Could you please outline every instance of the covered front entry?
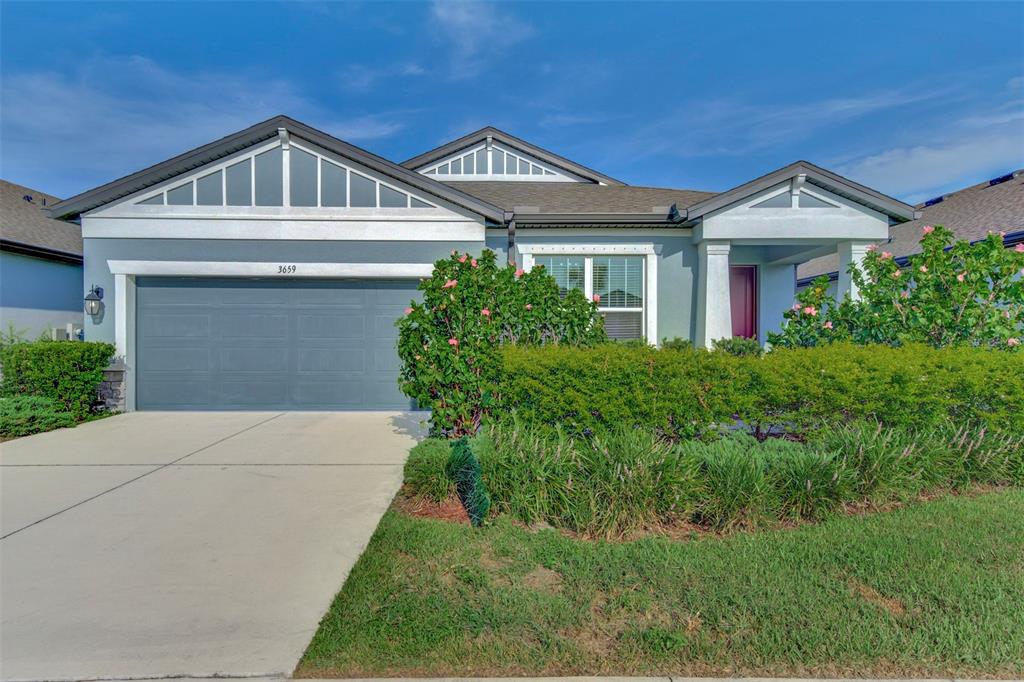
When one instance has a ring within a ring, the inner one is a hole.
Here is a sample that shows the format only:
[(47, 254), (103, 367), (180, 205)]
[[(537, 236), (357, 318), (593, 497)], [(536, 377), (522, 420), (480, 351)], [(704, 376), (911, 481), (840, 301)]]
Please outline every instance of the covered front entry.
[(136, 283), (136, 409), (164, 410), (295, 409), (409, 409), (410, 403), (397, 386), (399, 363), (396, 348), (397, 329), (394, 324), (410, 301), (417, 297), (416, 280), (358, 280), (138, 277)]

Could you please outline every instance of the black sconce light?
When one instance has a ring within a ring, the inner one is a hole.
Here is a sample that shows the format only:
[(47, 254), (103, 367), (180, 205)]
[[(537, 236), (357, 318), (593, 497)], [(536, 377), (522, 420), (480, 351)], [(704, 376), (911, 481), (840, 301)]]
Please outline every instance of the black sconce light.
[(85, 311), (89, 316), (94, 317), (100, 313), (103, 305), (102, 301), (104, 293), (103, 288), (93, 285), (89, 292), (85, 297)]

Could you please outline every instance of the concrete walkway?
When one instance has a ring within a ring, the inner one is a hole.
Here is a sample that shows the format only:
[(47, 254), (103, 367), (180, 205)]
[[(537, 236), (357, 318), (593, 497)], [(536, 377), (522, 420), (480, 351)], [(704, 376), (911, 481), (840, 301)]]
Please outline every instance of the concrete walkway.
[(0, 444), (0, 680), (289, 675), (321, 619), (400, 485), (404, 458), (419, 433), (418, 414), (365, 413), (133, 413)]

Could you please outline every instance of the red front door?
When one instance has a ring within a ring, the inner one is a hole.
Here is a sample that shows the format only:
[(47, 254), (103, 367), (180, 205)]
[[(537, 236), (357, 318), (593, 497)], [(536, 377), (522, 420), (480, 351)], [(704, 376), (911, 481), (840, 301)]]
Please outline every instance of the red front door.
[(730, 267), (730, 292), (733, 336), (757, 338), (757, 267), (752, 265), (735, 265)]

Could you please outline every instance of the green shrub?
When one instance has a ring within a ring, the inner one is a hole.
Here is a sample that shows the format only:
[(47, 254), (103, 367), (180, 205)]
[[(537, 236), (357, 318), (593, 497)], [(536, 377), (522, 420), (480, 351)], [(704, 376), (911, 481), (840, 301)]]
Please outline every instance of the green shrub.
[(0, 438), (13, 438), (74, 426), (76, 422), (74, 416), (69, 413), (61, 411), (60, 406), (50, 399), (34, 396), (13, 396), (9, 397), (0, 397)]
[(677, 337), (670, 339), (663, 339), (661, 345), (661, 349), (672, 350), (692, 350), (694, 347), (692, 342), (688, 339), (684, 339)]
[(812, 348), (777, 349), (759, 358), (698, 351), (631, 348), (608, 344), (592, 348), (551, 347), (534, 349), (514, 348), (504, 350), (504, 374), (496, 420), (508, 420), (514, 412), (521, 421), (552, 427), (557, 424), (573, 435), (590, 435), (619, 425), (647, 429), (672, 440), (702, 437), (738, 417), (760, 435), (783, 431), (806, 434), (828, 425), (863, 420), (876, 420), (887, 426), (915, 429), (934, 428), (951, 420), (966, 426), (987, 426), (1007, 433), (1024, 435), (1024, 353), (996, 353), (978, 348), (961, 347), (940, 349), (914, 344), (899, 348), (838, 343)]
[(860, 269), (851, 265), (850, 273), (860, 295), (856, 302), (847, 297), (839, 303), (828, 293), (828, 279), (822, 276), (799, 294), (797, 302), (786, 314), (782, 332), (768, 335), (773, 347), (815, 346), (848, 339), (861, 344), (889, 344), (924, 343), (939, 347), (963, 345), (1018, 351), (1024, 346), (1024, 270), (1024, 246), (1006, 249), (1001, 235), (990, 232), (987, 238), (972, 244), (962, 240), (954, 242), (954, 233), (941, 226), (924, 226), (918, 254), (910, 257), (908, 263), (900, 267), (889, 252), (871, 247)]
[(108, 366), (115, 352), (114, 346), (106, 343), (67, 341), (39, 341), (28, 343), (19, 343), (3, 348), (0, 352), (3, 374), (2, 393), (7, 396), (28, 395), (51, 399), (59, 405), (62, 411), (70, 412), (77, 420), (86, 417), (97, 400), (97, 389), (103, 378), (104, 369)]
[(712, 350), (716, 352), (722, 352), (739, 357), (760, 357), (764, 352), (764, 348), (757, 339), (741, 337), (732, 337), (715, 340), (712, 344)]
[(556, 344), (590, 344), (606, 340), (602, 321), (595, 304), (573, 289), (563, 298), (555, 281), (540, 266), (527, 274), (510, 266), (499, 268), (493, 251), (485, 250), (478, 259), (452, 251), (452, 257), (435, 262), (432, 277), (422, 280), (423, 303), (412, 302), (397, 324), (399, 331), (398, 351), (402, 364), (399, 382), (403, 392), (417, 401), (420, 406), (431, 409), (432, 434), (453, 437), (475, 434), (486, 411), (490, 406), (500, 372), (499, 346), (506, 344), (531, 345)]
[(451, 442), (451, 453), (445, 467), (445, 475), (454, 485), (457, 496), (468, 514), (473, 526), (480, 527), (488, 513), (491, 502), (484, 483), (483, 483), (480, 463), (470, 447), (466, 437)]

